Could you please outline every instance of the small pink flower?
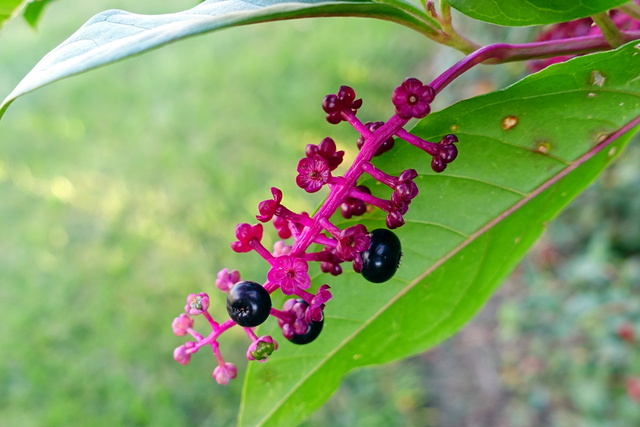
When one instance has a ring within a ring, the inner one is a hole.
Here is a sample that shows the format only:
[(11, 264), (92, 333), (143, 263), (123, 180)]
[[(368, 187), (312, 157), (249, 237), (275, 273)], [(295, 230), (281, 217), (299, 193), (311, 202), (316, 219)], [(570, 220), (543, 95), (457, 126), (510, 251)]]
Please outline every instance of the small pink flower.
[(325, 159), (328, 165), (330, 170), (334, 170), (342, 163), (345, 152), (341, 150), (337, 151), (336, 145), (333, 139), (329, 137), (325, 137), (318, 145), (310, 144), (306, 145), (305, 154), (307, 158), (312, 158), (318, 155)]
[(311, 282), (308, 273), (308, 265), (304, 260), (288, 255), (283, 255), (274, 259), (274, 264), (266, 276), (270, 282), (280, 285), (282, 292), (286, 295), (294, 294), (296, 289), (305, 289), (309, 288)]
[(329, 292), (330, 287), (324, 283), (319, 289), (316, 295), (312, 300), (307, 309), (305, 313), (305, 319), (307, 323), (316, 322), (322, 321), (323, 317), (323, 311), (326, 303), (333, 297), (330, 291)]
[(236, 378), (238, 373), (237, 368), (233, 363), (228, 362), (223, 365), (220, 365), (215, 368), (212, 375), (218, 384), (223, 385), (228, 385), (229, 381)]
[(231, 246), (234, 251), (240, 253), (248, 252), (252, 250), (251, 244), (250, 243), (252, 239), (259, 241), (262, 239), (263, 233), (263, 229), (262, 224), (257, 224), (253, 226), (247, 223), (237, 224), (235, 231), (236, 237), (238, 240), (231, 243)]
[(278, 235), (281, 239), (289, 239), (292, 235), (291, 229), (289, 227), (289, 221), (285, 218), (281, 217), (277, 217), (273, 219), (272, 223), (277, 231)]
[(187, 334), (189, 329), (193, 327), (193, 319), (184, 312), (177, 317), (173, 320), (172, 327), (174, 334), (178, 336), (183, 336)]
[(337, 255), (345, 261), (352, 261), (360, 252), (364, 251), (369, 247), (370, 241), (366, 227), (361, 224), (357, 224), (342, 231), (338, 237), (338, 241), (336, 249)]
[(430, 104), (433, 100), (435, 94), (433, 89), (427, 85), (423, 85), (421, 81), (415, 78), (408, 78), (398, 87), (394, 91), (392, 97), (392, 101), (396, 108), (396, 114), (400, 117), (405, 119), (416, 118), (422, 118), (429, 114), (430, 110)]
[(200, 314), (208, 309), (209, 305), (209, 296), (205, 293), (200, 293), (198, 294), (190, 294), (187, 298), (186, 304), (184, 309), (187, 314), (192, 315), (196, 315)]
[(236, 270), (229, 272), (229, 270), (225, 268), (218, 273), (216, 282), (215, 283), (218, 288), (224, 292), (228, 292), (232, 286), (236, 283), (240, 281), (240, 273)]
[(272, 353), (273, 351), (277, 350), (278, 346), (277, 342), (270, 336), (264, 336), (259, 338), (250, 345), (247, 351), (246, 356), (248, 360), (253, 360), (261, 362), (266, 362), (268, 358)]
[(258, 207), (259, 215), (256, 216), (257, 219), (262, 222), (266, 222), (270, 221), (273, 217), (282, 200), (283, 195), (282, 191), (275, 187), (272, 187), (271, 190), (273, 198), (268, 200), (265, 200), (259, 203)]
[(320, 156), (315, 156), (311, 158), (306, 157), (300, 160), (297, 167), (298, 174), (296, 178), (296, 182), (299, 187), (310, 193), (318, 192), (331, 178), (330, 168), (326, 160)]

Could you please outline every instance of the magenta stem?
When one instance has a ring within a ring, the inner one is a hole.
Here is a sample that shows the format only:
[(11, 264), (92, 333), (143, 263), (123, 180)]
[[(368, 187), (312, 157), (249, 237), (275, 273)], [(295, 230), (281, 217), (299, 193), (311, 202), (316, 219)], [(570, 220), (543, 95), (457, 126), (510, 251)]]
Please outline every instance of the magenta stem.
[(319, 218), (320, 223), (324, 229), (332, 235), (336, 240), (340, 238), (340, 234), (342, 231), (341, 229), (334, 225), (325, 217), (321, 218)]
[(326, 236), (322, 234), (320, 234), (314, 239), (314, 243), (320, 244), (331, 247), (336, 247), (337, 243), (335, 239)]
[(271, 264), (274, 258), (270, 251), (265, 248), (261, 243), (261, 242), (254, 238), (249, 241), (249, 246), (267, 261)]
[(317, 252), (305, 253), (303, 259), (306, 261), (329, 262), (333, 261), (332, 260), (332, 255), (330, 252), (324, 251), (320, 251), (322, 252)]
[[(203, 339), (203, 336), (195, 331), (193, 328), (187, 328), (186, 331), (197, 340), (199, 341)], [(214, 329), (213, 326), (212, 324), (212, 329)]]
[(215, 332), (220, 326), (213, 318), (208, 311), (203, 311), (202, 314), (211, 326), (213, 331)]
[[(458, 77), (476, 65), (491, 60), (492, 63), (501, 63), (520, 60), (550, 57), (571, 54), (582, 54), (612, 49), (610, 45), (602, 35), (596, 35), (549, 41), (530, 43), (517, 45), (501, 43), (483, 47), (468, 55), (432, 81), (430, 85), (437, 94)], [(640, 38), (640, 31), (621, 31), (622, 42), (627, 42)]]
[(365, 203), (375, 206), (381, 209), (386, 212), (390, 212), (391, 208), (390, 202), (377, 197), (367, 193), (361, 191), (356, 188), (352, 188), (349, 192), (349, 196), (356, 199), (360, 200)]
[(263, 285), (265, 289), (270, 294), (274, 292), (275, 290), (279, 289), (279, 285), (277, 284), (275, 284), (267, 280)]
[(219, 342), (215, 341), (211, 343), (212, 350), (214, 354), (217, 361), (218, 365), (222, 367), (226, 366), (223, 358), (220, 352), (219, 347)]
[(295, 295), (298, 296), (304, 300), (307, 304), (311, 304), (311, 302), (315, 296), (315, 295), (299, 288), (296, 288)]
[(369, 137), (372, 133), (355, 115), (351, 110), (343, 110), (342, 113), (343, 118), (358, 132), (365, 138)]
[(304, 225), (310, 225), (311, 221), (308, 215), (299, 214), (295, 213), (282, 205), (280, 205), (276, 208), (275, 215), (281, 217), (290, 221)]
[(397, 182), (397, 178), (386, 173), (381, 170), (376, 168), (372, 164), (368, 162), (363, 164), (363, 170), (370, 175), (375, 179), (393, 189), (395, 189)]
[(247, 335), (252, 341), (253, 342), (257, 341), (259, 338), (255, 333), (252, 328), (244, 327), (243, 328), (243, 329)]
[(408, 132), (404, 129), (399, 129), (396, 135), (400, 138), (421, 149), (430, 155), (434, 156), (438, 154), (438, 144), (431, 142), (426, 141)]
[(194, 347), (195, 351), (200, 348), (206, 345), (210, 344), (214, 349), (214, 354), (217, 347), (217, 338), (225, 332), (234, 326), (236, 326), (236, 324), (231, 318), (221, 324), (218, 328), (213, 330), (211, 334), (203, 339), (199, 339)]

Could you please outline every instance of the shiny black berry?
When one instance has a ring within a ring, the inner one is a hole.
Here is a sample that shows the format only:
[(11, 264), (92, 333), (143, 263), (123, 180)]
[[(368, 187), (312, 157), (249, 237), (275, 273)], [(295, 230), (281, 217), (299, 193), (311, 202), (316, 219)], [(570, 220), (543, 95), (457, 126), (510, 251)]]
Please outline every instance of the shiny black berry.
[(272, 304), (269, 293), (260, 284), (249, 281), (243, 281), (234, 285), (228, 293), (226, 306), (229, 316), (233, 320), (239, 325), (245, 327), (254, 327), (260, 325), (268, 318)]
[(398, 268), (402, 254), (400, 241), (394, 233), (386, 229), (376, 229), (371, 232), (371, 242), (369, 248), (361, 254), (363, 265), (361, 273), (366, 280), (375, 283), (382, 283), (392, 278)]
[[(305, 333), (299, 334), (294, 334), (292, 338), (289, 339), (289, 341), (295, 344), (302, 345), (310, 343), (316, 339), (320, 334), (323, 328), (324, 317), (319, 322), (313, 321), (311, 323), (307, 323), (307, 329)], [(296, 301), (301, 302), (306, 304), (301, 298)]]
[(308, 329), (306, 333), (302, 334), (295, 334), (290, 340), (292, 343), (302, 345), (310, 343), (316, 339), (321, 333), (323, 327), (324, 319), (319, 322), (313, 322), (308, 325)]

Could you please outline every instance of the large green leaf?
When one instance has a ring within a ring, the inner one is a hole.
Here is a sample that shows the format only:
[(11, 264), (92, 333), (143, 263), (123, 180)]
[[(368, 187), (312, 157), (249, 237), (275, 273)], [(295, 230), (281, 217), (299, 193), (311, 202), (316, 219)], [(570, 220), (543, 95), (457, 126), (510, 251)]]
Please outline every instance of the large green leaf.
[(43, 58), (6, 98), (0, 106), (0, 118), (10, 104), (18, 97), (55, 81), (150, 50), (171, 42), (191, 36), (234, 26), (277, 20), (326, 16), (358, 16), (382, 19), (399, 23), (423, 32), (429, 29), (425, 21), (434, 22), (423, 14), (420, 19), (395, 7), (367, 0), (208, 0), (191, 9), (176, 13), (156, 15), (141, 15), (118, 10), (105, 11), (93, 17), (75, 33)]
[(538, 25), (569, 21), (602, 12), (628, 2), (628, 0), (590, 0), (586, 1), (566, 0), (531, 0), (527, 1), (517, 0), (447, 0), (452, 6), (467, 15), (476, 19), (500, 25), (511, 26), (519, 26)]
[[(337, 278), (318, 275), (313, 279), (316, 285), (326, 282), (331, 286), (334, 297), (326, 311), (325, 330), (315, 343), (298, 347), (280, 338), (280, 348), (265, 364), (251, 363), (247, 374), (239, 424), (243, 426), (269, 425), (284, 426), (297, 424), (328, 399), (346, 373), (358, 367), (386, 362), (424, 351), (455, 333), (475, 314), (539, 236), (548, 222), (573, 198), (591, 182), (621, 150), (633, 132), (606, 138), (626, 125), (640, 122), (640, 81), (637, 77), (640, 47), (629, 44), (615, 51), (586, 56), (548, 68), (504, 90), (461, 102), (425, 118), (412, 131), (429, 140), (438, 140), (442, 135), (453, 132), (459, 136), (459, 158), (442, 174), (430, 173), (428, 156), (409, 144), (400, 144), (376, 164), (393, 175), (408, 167), (418, 169), (420, 194), (413, 202), (405, 225), (396, 232), (403, 243), (404, 258), (395, 279), (383, 284), (366, 283), (358, 274), (346, 273)], [(375, 211), (363, 221), (370, 228), (384, 227), (384, 216)], [(274, 321), (261, 327), (261, 334), (279, 335)], [(375, 193), (385, 194), (384, 189), (368, 180)]]

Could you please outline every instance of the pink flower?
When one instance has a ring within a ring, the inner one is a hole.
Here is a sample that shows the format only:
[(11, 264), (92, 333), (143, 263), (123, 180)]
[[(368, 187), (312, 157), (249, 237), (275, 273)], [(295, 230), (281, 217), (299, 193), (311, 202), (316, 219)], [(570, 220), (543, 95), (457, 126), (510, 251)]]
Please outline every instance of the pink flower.
[(259, 241), (262, 239), (263, 233), (263, 229), (262, 224), (257, 224), (253, 226), (247, 223), (237, 224), (235, 231), (237, 241), (232, 242), (231, 246), (234, 251), (240, 253), (248, 252), (252, 250), (251, 244), (250, 243), (252, 239)]
[(273, 198), (271, 199), (265, 200), (259, 203), (258, 208), (259, 213), (256, 217), (259, 221), (264, 222), (270, 221), (273, 217), (282, 200), (283, 195), (282, 191), (275, 187), (272, 187), (271, 190)]
[(307, 323), (316, 322), (322, 321), (323, 317), (323, 311), (325, 307), (325, 303), (329, 301), (332, 297), (330, 290), (329, 292), (330, 287), (324, 283), (319, 289), (316, 295), (312, 300), (305, 312), (305, 319)]
[(208, 309), (209, 305), (209, 296), (205, 293), (200, 293), (198, 294), (190, 294), (187, 298), (186, 304), (184, 309), (187, 314), (192, 315), (196, 315), (200, 314)]
[(269, 281), (279, 285), (283, 293), (287, 295), (294, 294), (296, 289), (305, 289), (309, 288), (311, 283), (308, 273), (308, 265), (304, 260), (288, 255), (282, 255), (274, 259), (272, 268), (268, 272), (267, 277)]
[(274, 218), (272, 223), (277, 231), (278, 235), (281, 239), (289, 239), (292, 235), (291, 229), (289, 227), (289, 220), (281, 217)]
[(357, 224), (342, 231), (338, 237), (338, 241), (336, 249), (337, 255), (345, 261), (351, 261), (361, 252), (366, 250), (370, 243), (370, 237), (368, 236), (368, 232), (365, 226), (361, 224)]
[(326, 160), (320, 156), (315, 156), (311, 158), (306, 157), (300, 160), (297, 167), (298, 174), (296, 178), (296, 182), (299, 187), (310, 193), (318, 192), (331, 178), (330, 168)]
[(422, 118), (429, 114), (430, 110), (430, 104), (433, 100), (435, 95), (433, 89), (427, 85), (423, 85), (421, 81), (415, 78), (408, 78), (399, 86), (394, 91), (392, 97), (392, 101), (396, 108), (396, 114), (400, 117), (405, 119), (416, 118)]

